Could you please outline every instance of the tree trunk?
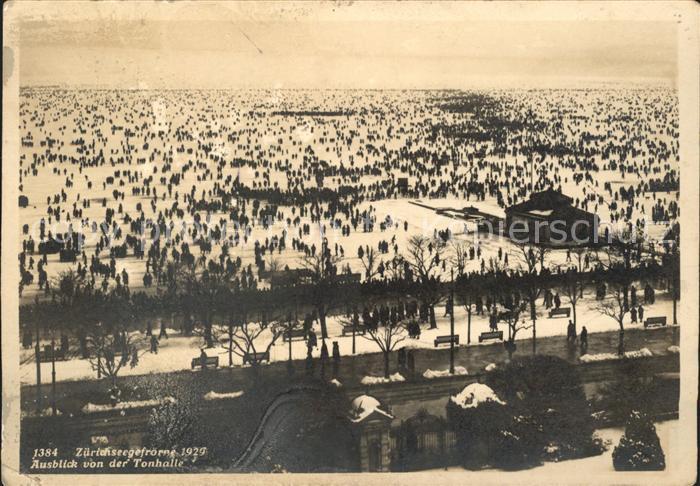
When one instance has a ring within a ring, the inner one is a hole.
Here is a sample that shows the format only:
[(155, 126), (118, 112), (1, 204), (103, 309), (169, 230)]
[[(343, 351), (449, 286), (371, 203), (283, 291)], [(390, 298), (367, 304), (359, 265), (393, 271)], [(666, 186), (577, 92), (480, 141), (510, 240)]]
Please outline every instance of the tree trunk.
[(322, 305), (317, 306), (317, 307), (319, 315), (319, 320), (321, 328), (321, 334), (322, 340), (324, 340), (328, 338), (328, 336), (326, 324), (326, 316), (325, 307), (326, 306)]
[(619, 357), (624, 355), (624, 331), (621, 326), (619, 333), (618, 353)]
[(532, 353), (536, 355), (536, 315), (535, 302), (534, 298), (530, 299), (530, 303), (531, 319), (533, 324), (532, 333)]
[(208, 348), (213, 348), (213, 347), (212, 324), (210, 320), (207, 320), (204, 324), (204, 337), (207, 349)]
[(37, 411), (40, 412), (41, 410), (41, 375), (40, 342), (40, 333), (38, 319), (36, 322), (36, 344), (35, 348), (36, 360), (36, 367), (37, 397), (36, 401), (37, 405)]
[(388, 379), (390, 375), (390, 351), (389, 353), (388, 351), (384, 353), (384, 377)]
[(471, 342), (471, 302), (467, 307), (467, 344), (470, 344)]
[(430, 329), (436, 329), (437, 327), (435, 313), (434, 305), (430, 303), (429, 308)]
[(679, 294), (678, 283), (674, 276), (673, 295), (673, 324), (676, 325), (678, 324), (677, 319), (677, 302)]
[(233, 341), (232, 339), (233, 327), (232, 323), (229, 323), (228, 328), (228, 337), (229, 335), (228, 349), (229, 367), (233, 366), (232, 357), (232, 349)]

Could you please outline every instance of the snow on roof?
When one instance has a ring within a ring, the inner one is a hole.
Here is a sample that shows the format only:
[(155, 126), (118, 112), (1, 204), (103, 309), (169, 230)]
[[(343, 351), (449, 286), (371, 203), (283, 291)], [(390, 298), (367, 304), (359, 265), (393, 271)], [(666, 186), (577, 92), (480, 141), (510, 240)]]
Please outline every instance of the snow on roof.
[(364, 420), (375, 412), (388, 418), (394, 419), (394, 417), (380, 408), (380, 402), (374, 397), (367, 395), (361, 395), (354, 399), (351, 405), (351, 410), (350, 414), (352, 422), (357, 423)]
[(534, 209), (529, 211), (527, 211), (531, 214), (537, 216), (542, 216), (546, 217), (551, 215), (552, 214), (554, 210), (553, 209), (541, 210)]
[(493, 402), (501, 405), (505, 405), (505, 401), (504, 403), (489, 386), (478, 383), (472, 383), (464, 388), (459, 394), (450, 398), (451, 401), (463, 408), (473, 408), (484, 402)]

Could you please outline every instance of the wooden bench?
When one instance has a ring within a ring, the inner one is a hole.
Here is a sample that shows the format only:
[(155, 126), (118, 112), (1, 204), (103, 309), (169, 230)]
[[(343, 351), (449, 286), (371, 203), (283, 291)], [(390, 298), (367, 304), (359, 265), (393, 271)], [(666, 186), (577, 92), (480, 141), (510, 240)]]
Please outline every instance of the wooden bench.
[(550, 310), (549, 315), (550, 318), (557, 317), (570, 317), (571, 312), (571, 308), (569, 307), (560, 307), (562, 308), (558, 308), (552, 309)]
[(644, 328), (662, 326), (666, 326), (667, 322), (667, 320), (666, 316), (659, 316), (655, 317), (651, 317), (647, 318), (644, 322)]
[(499, 312), (497, 316), (498, 321), (506, 321), (506, 322), (512, 319), (513, 313), (510, 311), (502, 311), (504, 312)]
[(488, 340), (494, 339), (503, 340), (503, 331), (492, 331), (490, 332), (484, 332), (479, 335), (479, 342), (482, 342)]
[(194, 369), (197, 367), (204, 367), (208, 368), (210, 367), (217, 368), (219, 364), (219, 357), (205, 357), (205, 363), (202, 362), (202, 358), (200, 357), (193, 358), (191, 362), (191, 368)]
[(283, 341), (287, 342), (295, 339), (299, 339), (306, 340), (308, 335), (304, 329), (292, 329), (294, 330), (284, 332), (283, 337)]
[[(342, 331), (342, 336), (345, 336), (349, 334), (352, 335), (354, 326), (350, 325), (351, 326), (343, 326)], [(366, 331), (365, 327), (360, 325), (360, 326), (355, 327), (355, 334), (365, 335)]]
[(445, 335), (447, 336), (437, 336), (434, 341), (434, 347), (438, 347), (439, 344), (447, 344), (452, 342), (456, 345), (460, 344), (459, 343), (459, 335), (455, 335), (451, 336), (449, 335)]
[[(39, 352), (39, 358), (40, 362), (52, 362), (52, 354), (50, 349), (46, 349)], [(67, 359), (64, 353), (59, 349), (55, 349), (54, 354), (54, 359), (57, 361), (63, 361)]]
[(269, 352), (258, 352), (256, 353), (245, 353), (243, 357), (243, 364), (249, 363), (251, 364), (255, 363), (259, 363), (263, 361), (269, 361), (270, 355), (269, 357)]

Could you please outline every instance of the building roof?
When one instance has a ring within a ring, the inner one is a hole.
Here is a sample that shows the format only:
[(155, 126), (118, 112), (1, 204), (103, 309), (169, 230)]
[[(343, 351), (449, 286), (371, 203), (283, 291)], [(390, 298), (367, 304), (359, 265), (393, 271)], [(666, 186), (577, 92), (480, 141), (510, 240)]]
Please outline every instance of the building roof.
[(573, 198), (565, 195), (559, 191), (550, 188), (544, 191), (538, 192), (531, 194), (530, 199), (514, 205), (506, 209), (506, 212), (530, 212), (534, 210), (542, 211), (549, 210), (553, 210), (565, 206), (572, 206)]

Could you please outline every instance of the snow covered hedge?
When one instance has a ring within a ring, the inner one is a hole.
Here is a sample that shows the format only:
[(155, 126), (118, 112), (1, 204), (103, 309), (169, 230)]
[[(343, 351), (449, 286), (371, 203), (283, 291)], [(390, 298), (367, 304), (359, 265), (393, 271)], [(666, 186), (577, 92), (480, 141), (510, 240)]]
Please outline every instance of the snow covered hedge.
[(389, 376), (389, 378), (372, 376), (366, 376), (361, 379), (361, 384), (366, 385), (371, 385), (388, 383), (393, 382), (402, 382), (406, 380), (401, 374), (397, 372)]
[(680, 347), (676, 345), (671, 345), (673, 346), (669, 346), (667, 349), (668, 352), (674, 354), (679, 354), (680, 352)]
[(450, 397), (450, 401), (455, 404), (464, 409), (477, 407), (483, 403), (490, 402), (501, 405), (505, 405), (505, 401), (504, 403), (489, 386), (479, 383), (473, 383), (468, 385), (457, 395)]
[(213, 391), (206, 393), (203, 398), (208, 401), (220, 399), (238, 398), (244, 394), (244, 391), (239, 391), (222, 393), (218, 393)]
[(138, 408), (155, 407), (164, 403), (174, 403), (175, 399), (171, 397), (166, 397), (162, 400), (158, 400), (154, 399), (150, 400), (130, 401), (119, 402), (115, 405), (107, 404), (100, 405), (96, 404), (88, 403), (82, 408), (82, 412), (86, 414), (110, 411), (131, 409)]
[(586, 354), (580, 357), (578, 361), (585, 363), (605, 361), (612, 360), (616, 360), (624, 358), (633, 359), (639, 358), (652, 357), (653, 353), (647, 348), (643, 348), (641, 349), (627, 352), (622, 356), (612, 353)]
[[(450, 369), (436, 371), (428, 369), (423, 373), (423, 377), (427, 379), (431, 379), (444, 377), (451, 376), (449, 370)], [(455, 366), (454, 375), (467, 375), (468, 373), (465, 367), (459, 366)]]

